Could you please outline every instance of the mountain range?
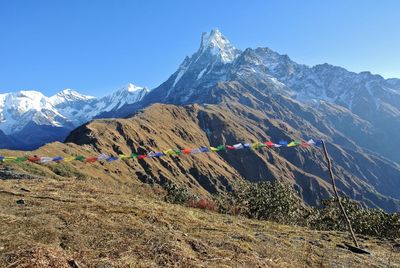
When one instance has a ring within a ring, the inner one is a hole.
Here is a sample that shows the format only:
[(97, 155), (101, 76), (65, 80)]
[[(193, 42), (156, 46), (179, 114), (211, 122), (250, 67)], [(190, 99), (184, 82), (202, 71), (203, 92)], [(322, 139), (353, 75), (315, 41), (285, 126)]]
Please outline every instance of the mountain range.
[(139, 87), (129, 83), (128, 85), (107, 96), (98, 99), (91, 96), (86, 96), (70, 89), (66, 89), (50, 97), (46, 97), (42, 93), (35, 91), (22, 91), (0, 94), (0, 138), (0, 148), (17, 149), (33, 149), (53, 141), (63, 141), (71, 130), (87, 122), (100, 113), (111, 112), (118, 109), (124, 105), (134, 103), (142, 99), (149, 91), (147, 88)]
[[(131, 86), (104, 98), (96, 99), (68, 90), (48, 98), (39, 93), (12, 93), (0, 95), (2, 141), (10, 139), (9, 145), (16, 139), (22, 139), (32, 147), (40, 146), (31, 142), (25, 137), (45, 137), (41, 144), (53, 140), (65, 140), (65, 144), (53, 143), (39, 149), (34, 153), (52, 152), (56, 154), (91, 152), (112, 154), (145, 152), (167, 148), (178, 148), (271, 140), (275, 141), (314, 138), (326, 140), (334, 162), (340, 191), (370, 207), (378, 207), (397, 212), (400, 208), (400, 153), (394, 149), (400, 145), (398, 135), (400, 128), (400, 79), (386, 79), (368, 72), (354, 73), (340, 67), (324, 64), (311, 67), (294, 62), (286, 55), (282, 55), (267, 48), (261, 48), (240, 50), (234, 47), (218, 29), (202, 35), (200, 47), (192, 56), (186, 57), (175, 73), (159, 86), (151, 90)], [(237, 180), (259, 181), (268, 180), (284, 180), (292, 183), (303, 199), (309, 204), (318, 205), (322, 199), (332, 196), (321, 150), (287, 150), (283, 149), (232, 154), (222, 153), (208, 157), (160, 159), (149, 161), (118, 163), (106, 170), (125, 178), (139, 179), (143, 182), (153, 181), (162, 184), (171, 180), (178, 184), (184, 184), (202, 194), (229, 190)], [(95, 168), (86, 167), (78, 169), (98, 177), (106, 176)], [(26, 104), (24, 94), (37, 96), (31, 106)], [(123, 119), (105, 119), (118, 117)]]

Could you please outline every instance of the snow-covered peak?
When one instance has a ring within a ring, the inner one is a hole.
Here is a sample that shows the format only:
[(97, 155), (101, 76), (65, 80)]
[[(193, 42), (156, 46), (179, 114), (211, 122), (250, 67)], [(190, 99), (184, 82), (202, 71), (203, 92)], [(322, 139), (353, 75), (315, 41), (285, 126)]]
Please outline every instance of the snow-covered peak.
[(21, 113), (31, 110), (39, 111), (45, 106), (46, 108), (52, 105), (48, 102), (48, 98), (41, 93), (37, 91), (20, 91), (9, 93), (0, 94), (0, 113), (6, 108), (16, 110)]
[(65, 89), (50, 97), (48, 97), (37, 91), (20, 91), (0, 94), (0, 130), (9, 135), (17, 133), (32, 122), (38, 125), (43, 125), (68, 128), (75, 127), (88, 121), (103, 112), (108, 112), (121, 107), (126, 104), (131, 104), (140, 100), (146, 95), (149, 90), (132, 84), (127, 85), (105, 97), (98, 99), (94, 97), (81, 94), (74, 90), (70, 89)]
[(98, 100), (96, 104), (97, 109), (108, 112), (112, 110), (120, 108), (125, 105), (134, 103), (139, 101), (150, 91), (144, 87), (137, 86), (131, 83), (127, 84), (129, 85), (124, 86), (110, 95), (104, 97)]
[(137, 86), (131, 83), (129, 83), (126, 87), (122, 88), (125, 89), (129, 92), (133, 92), (142, 90), (143, 88), (144, 87)]
[(82, 101), (86, 101), (91, 100), (96, 98), (94, 97), (81, 94), (74, 90), (70, 89), (65, 89), (61, 91), (53, 96), (49, 98), (53, 105), (57, 105), (61, 103), (68, 102)]
[(210, 52), (214, 55), (220, 55), (223, 63), (229, 63), (233, 61), (237, 56), (237, 50), (221, 32), (217, 28), (210, 31), (212, 32), (206, 33), (206, 32), (202, 34), (201, 44), (199, 49), (202, 53), (209, 49)]
[(48, 97), (37, 91), (19, 91), (0, 95), (0, 128), (6, 135), (20, 130), (31, 121), (36, 122), (39, 120), (47, 122), (43, 124), (60, 125), (60, 122), (55, 119), (58, 115), (59, 119), (62, 117), (56, 110)]

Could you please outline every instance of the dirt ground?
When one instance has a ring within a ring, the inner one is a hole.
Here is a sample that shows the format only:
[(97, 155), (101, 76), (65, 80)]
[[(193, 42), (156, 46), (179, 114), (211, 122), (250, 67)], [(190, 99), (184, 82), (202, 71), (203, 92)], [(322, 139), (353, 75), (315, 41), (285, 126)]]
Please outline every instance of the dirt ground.
[(362, 246), (372, 252), (372, 255), (359, 255), (339, 247), (344, 241), (351, 242), (346, 234), (334, 232), (317, 232), (305, 228), (281, 225), (269, 222), (252, 220), (166, 203), (157, 195), (157, 188), (137, 183), (123, 183), (113, 180), (107, 181), (91, 179), (34, 179), (32, 180), (0, 180), (0, 267), (400, 267), (400, 248), (396, 241), (385, 241), (367, 237), (359, 237)]

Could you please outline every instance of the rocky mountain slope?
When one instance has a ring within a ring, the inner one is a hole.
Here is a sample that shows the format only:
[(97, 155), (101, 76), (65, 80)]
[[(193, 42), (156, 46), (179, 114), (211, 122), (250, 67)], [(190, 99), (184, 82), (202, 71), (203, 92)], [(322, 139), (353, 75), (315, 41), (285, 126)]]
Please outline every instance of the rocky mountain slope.
[(75, 91), (68, 89), (62, 91), (51, 97), (46, 97), (42, 93), (35, 91), (22, 91), (11, 93), (0, 94), (0, 130), (2, 134), (7, 136), (0, 143), (1, 148), (20, 149), (29, 149), (36, 148), (48, 142), (55, 141), (63, 141), (72, 129), (90, 120), (100, 113), (113, 111), (127, 104), (131, 104), (140, 100), (148, 93), (148, 89), (129, 84), (125, 87), (109, 95), (99, 99), (89, 96), (82, 95)]
[[(256, 109), (252, 109), (239, 103), (212, 105), (191, 105), (183, 107), (156, 104), (128, 119), (103, 119), (95, 120), (76, 129), (68, 136), (66, 144), (58, 143), (49, 144), (29, 154), (61, 156), (74, 155), (96, 156), (102, 153), (112, 155), (136, 153), (140, 154), (172, 148), (196, 148), (200, 146), (213, 146), (223, 144), (234, 144), (238, 142), (252, 142), (283, 139), (302, 139), (301, 128), (294, 127), (278, 119), (273, 119)], [(308, 204), (319, 205), (321, 199), (325, 199), (331, 196), (331, 189), (322, 153), (319, 148), (297, 148), (263, 149), (258, 151), (246, 150), (194, 155), (137, 160), (118, 161), (110, 163), (87, 164), (78, 162), (66, 163), (66, 167), (72, 165), (77, 173), (87, 176), (107, 180), (111, 178), (118, 181), (140, 181), (146, 183), (157, 183), (162, 185), (169, 181), (179, 185), (184, 185), (201, 195), (207, 196), (212, 193), (230, 190), (235, 181), (247, 180), (252, 181), (281, 180), (290, 182)], [(400, 207), (400, 196), (397, 190), (400, 186), (400, 167), (384, 158), (334, 144), (327, 138), (330, 151), (335, 162), (335, 173), (338, 177), (338, 187), (350, 197), (360, 201), (366, 206), (383, 208), (388, 211), (398, 211)], [(60, 164), (40, 166), (42, 170), (54, 175), (54, 169), (57, 171)], [(326, 137), (323, 133), (309, 125), (305, 125), (315, 136)], [(22, 166), (29, 170), (33, 165), (28, 163)], [(13, 155), (23, 155), (25, 152), (12, 152)], [(3, 150), (4, 155), (10, 154)]]

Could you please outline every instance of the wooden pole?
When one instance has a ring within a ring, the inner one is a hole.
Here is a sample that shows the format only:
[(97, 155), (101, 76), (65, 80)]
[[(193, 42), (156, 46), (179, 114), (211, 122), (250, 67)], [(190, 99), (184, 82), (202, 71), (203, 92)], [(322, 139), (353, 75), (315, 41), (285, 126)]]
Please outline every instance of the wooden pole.
[(352, 228), (351, 222), (343, 206), (339, 195), (336, 186), (334, 175), (332, 169), (332, 165), (331, 160), (328, 154), (327, 147), (326, 149), (325, 141), (322, 140), (323, 149), (327, 164), (328, 168), (328, 169), (332, 183), (333, 189), (334, 192), (340, 208), (346, 221), (353, 240), (355, 246), (358, 248), (359, 246), (358, 242)]

